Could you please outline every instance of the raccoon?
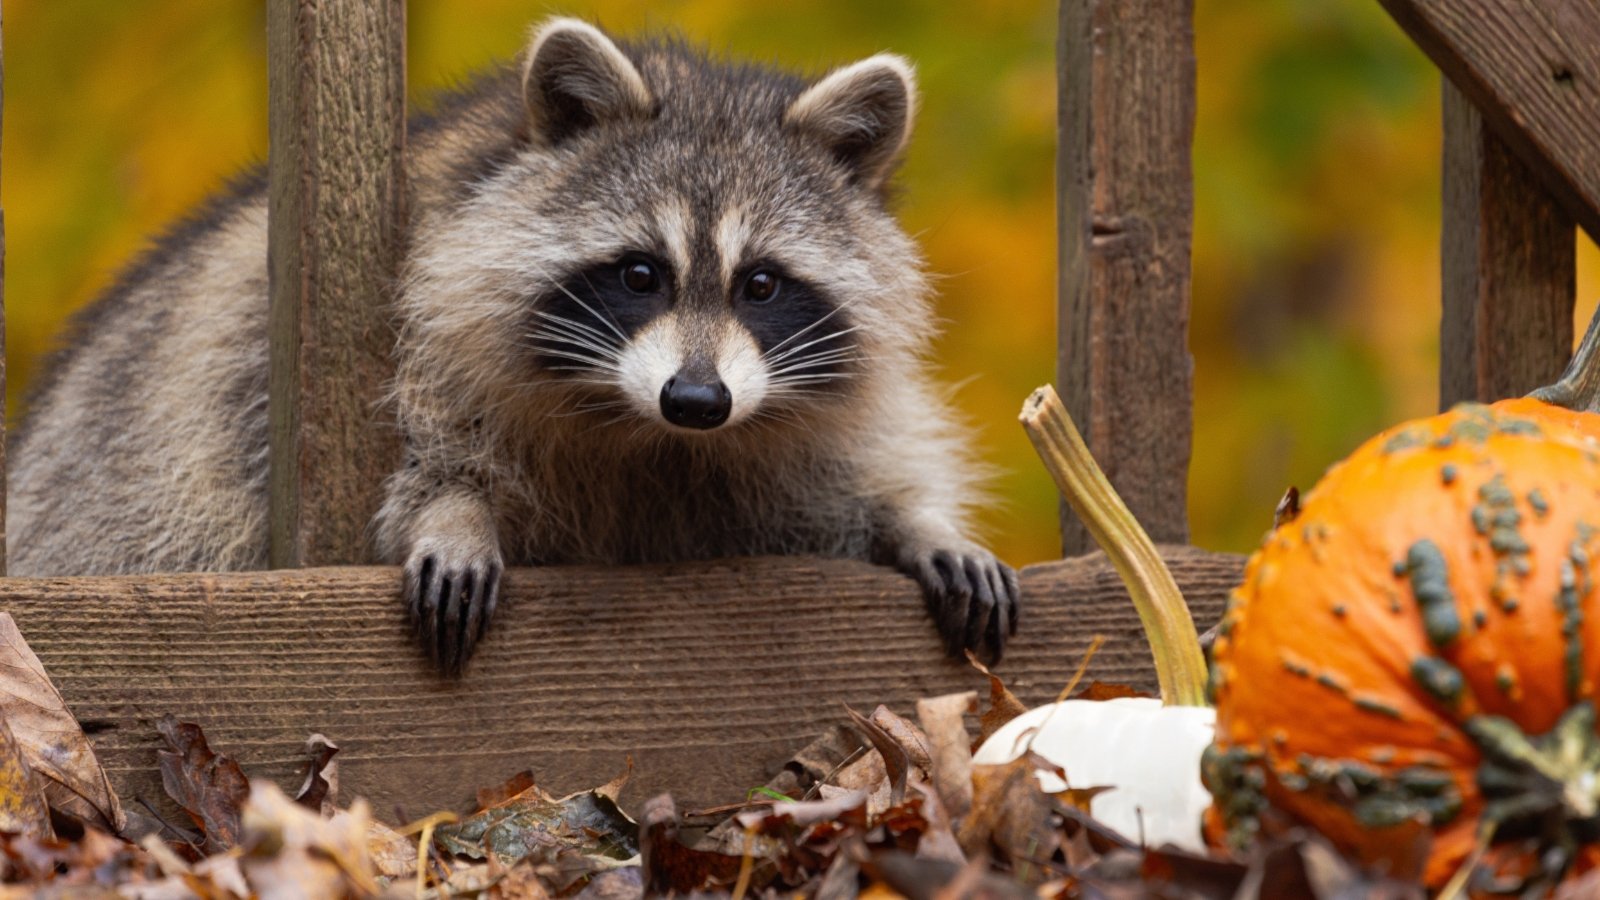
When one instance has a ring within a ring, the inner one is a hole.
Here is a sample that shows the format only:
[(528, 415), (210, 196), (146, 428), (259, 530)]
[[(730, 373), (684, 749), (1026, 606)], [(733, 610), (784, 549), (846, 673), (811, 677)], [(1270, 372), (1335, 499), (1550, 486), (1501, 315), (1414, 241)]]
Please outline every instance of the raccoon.
[[(912, 66), (896, 55), (878, 54), (809, 81), (761, 66), (721, 61), (675, 37), (618, 42), (587, 22), (557, 17), (535, 28), (520, 65), (484, 76), (411, 125), (409, 246), (397, 298), (393, 412), (404, 437), (404, 463), (388, 480), (373, 534), (381, 557), (404, 567), (404, 598), (424, 649), (446, 673), (459, 673), (491, 621), (506, 565), (664, 562), (766, 554), (811, 554), (887, 563), (917, 580), (948, 650), (974, 648), (998, 658), (1018, 619), (1016, 574), (968, 536), (977, 469), (949, 407), (932, 384), (924, 357), (936, 326), (920, 253), (889, 212), (889, 181), (909, 137), (916, 103)], [(15, 575), (250, 569), (266, 565), (267, 244), (265, 188), (259, 172), (160, 243), (76, 324), (76, 336), (49, 367), (12, 451), (10, 558)]]

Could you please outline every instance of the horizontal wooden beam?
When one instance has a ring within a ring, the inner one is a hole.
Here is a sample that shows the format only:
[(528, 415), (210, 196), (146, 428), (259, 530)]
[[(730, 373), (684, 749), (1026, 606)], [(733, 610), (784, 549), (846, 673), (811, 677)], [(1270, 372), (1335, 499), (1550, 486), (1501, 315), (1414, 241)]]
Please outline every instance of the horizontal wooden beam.
[(1379, 0), (1392, 17), (1481, 111), (1486, 122), (1529, 167), (1578, 225), (1600, 240), (1600, 143), (1594, 139), (1600, 117), (1600, 0)]
[[(509, 571), (497, 622), (463, 680), (435, 676), (408, 634), (397, 568), (345, 568), (211, 575), (0, 580), (0, 599), (88, 732), (123, 799), (162, 804), (155, 723), (166, 713), (201, 724), (215, 749), (234, 755), (248, 772), (295, 787), (305, 736), (319, 731), (338, 743), (342, 792), (369, 797), (382, 817), (404, 818), (467, 804), (475, 790), (529, 767), (547, 789), (560, 792), (599, 786), (635, 760), (635, 779), (623, 799), (631, 806), (668, 789), (686, 806), (735, 801), (770, 778), (789, 756), (844, 717), (843, 703), (867, 711), (880, 702), (909, 715), (916, 698), (985, 686), (973, 669), (945, 658), (913, 582), (886, 570), (847, 561), (766, 559), (664, 567), (527, 569)], [(1111, 566), (1097, 555), (1024, 570), (1022, 629), (998, 671), (1027, 703), (1047, 702), (1064, 686), (1096, 633), (1109, 639), (1088, 670), (1092, 678), (1153, 687), (1153, 671), (1136, 616)], [(1242, 558), (1178, 547), (1164, 550), (1202, 628), (1215, 622), (1242, 569)]]

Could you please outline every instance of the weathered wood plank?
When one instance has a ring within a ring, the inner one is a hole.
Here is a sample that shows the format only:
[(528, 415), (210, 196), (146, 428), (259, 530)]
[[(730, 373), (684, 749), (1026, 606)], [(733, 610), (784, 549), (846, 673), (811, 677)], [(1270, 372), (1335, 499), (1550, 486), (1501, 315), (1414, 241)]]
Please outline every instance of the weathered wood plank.
[[(1058, 191), (1060, 281), (1057, 384), (1088, 445), (1131, 510), (1157, 541), (1185, 543), (1188, 535), (1186, 485), (1192, 435), (1192, 360), (1188, 348), (1192, 182), (1190, 160), (1194, 114), (1193, 0), (1156, 0), (1135, 4), (1106, 0), (1067, 0), (1060, 5)], [(1073, 555), (1094, 549), (1081, 522), (1063, 505), (1063, 553)]]
[(387, 314), (401, 252), (405, 198), (403, 159), (405, 133), (404, 0), (285, 0), (268, 4), (270, 105), (271, 403), (271, 559), (276, 567), (370, 562), (366, 528), (379, 504), (380, 480), (399, 458), (395, 430), (376, 421), (380, 398), (388, 380), (393, 339)]
[(1393, 18), (1481, 111), (1486, 122), (1529, 167), (1571, 217), (1592, 236), (1600, 239), (1600, 142), (1595, 142), (1595, 123), (1600, 122), (1600, 8), (1600, 0), (1379, 0)]
[[(318, 730), (339, 743), (343, 792), (368, 797), (384, 817), (462, 806), (476, 790), (529, 766), (553, 792), (593, 787), (611, 778), (633, 755), (637, 774), (624, 800), (634, 805), (665, 789), (689, 806), (739, 800), (824, 729), (842, 720), (844, 703), (866, 711), (881, 701), (908, 715), (917, 697), (985, 686), (973, 670), (945, 658), (914, 583), (886, 570), (847, 561), (768, 559), (671, 566), (513, 570), (493, 630), (462, 681), (435, 676), (408, 634), (396, 568), (341, 568), (227, 575), (0, 580), (0, 607), (11, 614), (93, 740), (123, 798), (160, 801), (155, 722), (167, 712), (202, 724), (215, 747), (237, 756), (246, 770), (294, 786), (304, 737)], [(999, 671), (1026, 702), (1045, 702), (1061, 690), (1096, 633), (1110, 639), (1090, 665), (1089, 677), (1153, 687), (1153, 669), (1137, 618), (1112, 569), (1099, 554), (1024, 570), (1023, 625)], [(1242, 569), (1242, 557), (1163, 547), (1202, 629), (1215, 622)]]
[(1447, 81), (1443, 84), (1442, 314), (1440, 352), (1440, 403), (1442, 410), (1464, 400), (1490, 401), (1521, 395), (1557, 380), (1572, 352), (1575, 287), (1575, 228), (1572, 218), (1550, 198), (1542, 183), (1485, 123), (1481, 115), (1460, 90)]

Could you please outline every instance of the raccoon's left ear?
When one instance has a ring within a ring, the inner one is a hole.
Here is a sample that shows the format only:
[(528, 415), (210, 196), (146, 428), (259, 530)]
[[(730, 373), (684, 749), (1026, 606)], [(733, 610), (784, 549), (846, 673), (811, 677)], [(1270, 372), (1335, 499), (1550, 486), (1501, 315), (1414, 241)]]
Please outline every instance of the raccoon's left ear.
[(654, 101), (637, 68), (609, 37), (592, 25), (577, 19), (556, 17), (535, 28), (523, 65), (523, 88), (532, 138), (539, 143), (554, 145), (590, 127), (612, 121), (649, 117)]
[(802, 93), (785, 111), (784, 124), (820, 138), (837, 158), (853, 172), (857, 181), (870, 189), (880, 189), (894, 169), (909, 138), (916, 102), (915, 79), (911, 63), (896, 54), (879, 54), (832, 72)]

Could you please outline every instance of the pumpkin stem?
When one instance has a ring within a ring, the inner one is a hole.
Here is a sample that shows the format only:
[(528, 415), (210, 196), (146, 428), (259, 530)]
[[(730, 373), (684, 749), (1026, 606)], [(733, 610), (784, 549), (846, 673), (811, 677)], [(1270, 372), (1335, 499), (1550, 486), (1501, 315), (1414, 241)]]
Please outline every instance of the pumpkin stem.
[(1469, 719), (1464, 727), (1484, 755), (1476, 778), (1485, 802), (1484, 818), (1504, 834), (1520, 837), (1538, 836), (1541, 840), (1541, 865), (1548, 870), (1537, 874), (1559, 878), (1573, 859), (1573, 848), (1592, 840), (1600, 826), (1600, 737), (1596, 733), (1597, 710), (1590, 701), (1581, 701), (1569, 709), (1548, 734), (1528, 736), (1513, 722), (1499, 716), (1481, 715)]
[(1116, 569), (1136, 607), (1152, 650), (1163, 704), (1170, 706), (1205, 706), (1206, 666), (1190, 612), (1171, 574), (1151, 539), (1131, 514), (1094, 459), (1055, 390), (1049, 385), (1037, 389), (1024, 404), (1020, 421), (1061, 492)]
[(1600, 311), (1596, 312), (1570, 362), (1558, 381), (1551, 385), (1533, 391), (1530, 396), (1541, 401), (1580, 412), (1600, 413)]

